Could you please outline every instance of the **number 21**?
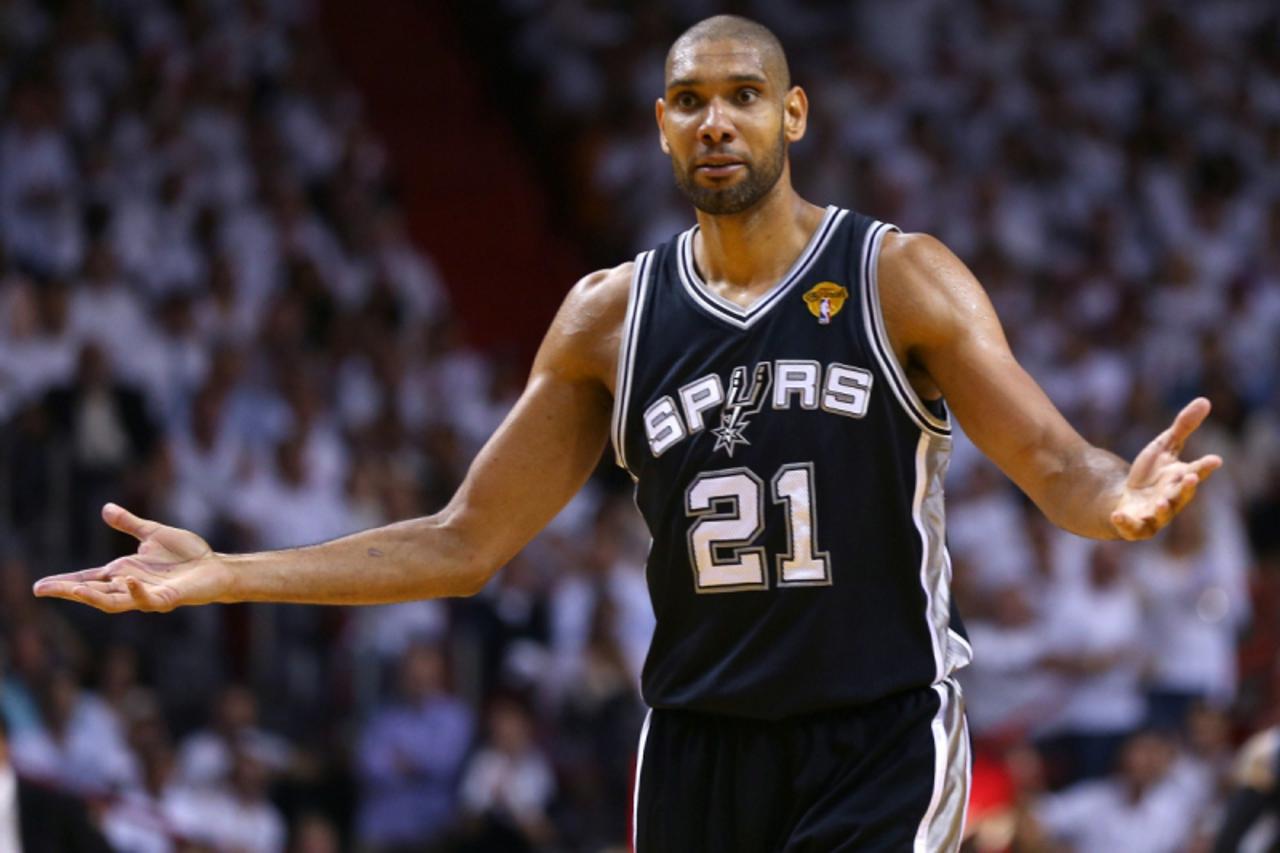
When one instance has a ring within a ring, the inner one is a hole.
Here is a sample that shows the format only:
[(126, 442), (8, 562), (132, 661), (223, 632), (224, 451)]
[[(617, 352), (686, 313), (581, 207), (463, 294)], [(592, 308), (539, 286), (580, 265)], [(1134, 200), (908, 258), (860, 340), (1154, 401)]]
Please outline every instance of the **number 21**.
[[(751, 545), (764, 530), (764, 482), (748, 468), (733, 468), (699, 474), (686, 490), (685, 513), (696, 519), (688, 533), (689, 552), (697, 592), (723, 592), (768, 588), (765, 547)], [(785, 505), (788, 553), (775, 555), (778, 586), (830, 585), (831, 581), (830, 557), (817, 549), (817, 513), (814, 501), (814, 469), (811, 462), (786, 464), (779, 469), (771, 483), (773, 502)]]

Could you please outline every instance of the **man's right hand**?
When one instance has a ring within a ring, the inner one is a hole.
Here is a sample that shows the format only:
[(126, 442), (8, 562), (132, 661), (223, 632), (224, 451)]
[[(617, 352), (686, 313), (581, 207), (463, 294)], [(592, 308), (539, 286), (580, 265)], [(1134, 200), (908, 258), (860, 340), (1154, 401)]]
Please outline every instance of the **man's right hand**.
[(136, 553), (116, 559), (102, 567), (46, 577), (36, 582), (33, 589), (36, 596), (62, 598), (86, 604), (106, 612), (119, 612), (132, 610), (166, 612), (179, 606), (201, 604), (227, 600), (230, 573), (203, 539), (190, 531), (139, 518), (118, 505), (109, 503), (103, 507), (102, 515), (107, 524), (138, 539), (140, 543)]

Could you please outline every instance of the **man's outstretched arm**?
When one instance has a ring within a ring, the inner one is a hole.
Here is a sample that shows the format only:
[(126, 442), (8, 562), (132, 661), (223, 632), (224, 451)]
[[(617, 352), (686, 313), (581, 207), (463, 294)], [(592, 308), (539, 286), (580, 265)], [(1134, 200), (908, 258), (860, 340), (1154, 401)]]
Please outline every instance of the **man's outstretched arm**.
[(1187, 462), (1179, 459), (1184, 443), (1210, 412), (1207, 399), (1194, 400), (1130, 463), (1082, 439), (1014, 357), (988, 297), (966, 266), (938, 241), (926, 235), (887, 235), (878, 268), (881, 301), (892, 341), (901, 361), (935, 384), (969, 437), (1035, 502), (1050, 520), (1073, 533), (1100, 539), (1143, 539), (1152, 536), (1192, 499), (1198, 485), (1223, 463), (1213, 454)]
[(472, 594), (538, 533), (578, 491), (598, 463), (608, 434), (612, 398), (610, 384), (630, 274), (630, 264), (587, 277), (570, 292), (544, 340), (521, 398), (476, 458), (458, 491), (443, 510), (430, 516), (403, 521), (313, 546), (249, 554), (217, 554), (197, 534), (139, 518), (112, 503), (103, 508), (106, 523), (139, 539), (138, 552), (95, 569), (44, 578), (35, 584), (35, 595), (75, 600), (106, 611), (169, 610), (181, 605), (259, 601), (329, 604), (368, 604)]

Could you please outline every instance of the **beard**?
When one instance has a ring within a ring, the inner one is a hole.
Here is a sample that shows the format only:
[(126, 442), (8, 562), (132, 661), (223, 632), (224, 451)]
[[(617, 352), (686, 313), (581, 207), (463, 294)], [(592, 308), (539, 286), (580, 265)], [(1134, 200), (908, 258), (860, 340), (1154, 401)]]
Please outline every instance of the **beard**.
[(700, 211), (714, 215), (731, 215), (741, 213), (756, 205), (776, 185), (784, 169), (786, 146), (784, 132), (780, 129), (777, 143), (758, 164), (744, 161), (746, 175), (735, 184), (722, 188), (700, 186), (695, 180), (694, 169), (685, 167), (672, 158), (673, 172), (677, 186), (683, 195)]

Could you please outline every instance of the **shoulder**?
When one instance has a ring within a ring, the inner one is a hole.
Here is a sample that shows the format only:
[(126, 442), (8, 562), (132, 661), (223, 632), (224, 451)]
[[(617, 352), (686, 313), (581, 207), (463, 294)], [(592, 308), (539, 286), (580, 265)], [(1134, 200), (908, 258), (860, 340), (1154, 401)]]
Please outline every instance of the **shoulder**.
[(891, 231), (885, 235), (878, 260), (878, 273), (881, 280), (891, 279), (895, 284), (918, 287), (944, 283), (947, 276), (964, 269), (963, 263), (937, 237), (924, 233), (905, 233)]
[(570, 290), (563, 303), (561, 314), (569, 312), (571, 317), (585, 323), (607, 322), (615, 318), (620, 323), (625, 312), (634, 273), (634, 262), (629, 261), (614, 267), (595, 271), (581, 278)]
[(891, 336), (908, 347), (942, 342), (967, 328), (972, 322), (993, 314), (986, 294), (966, 265), (941, 241), (929, 234), (891, 232), (885, 236), (877, 264), (878, 294)]
[(626, 262), (615, 267), (595, 271), (580, 279), (568, 292), (545, 339), (539, 359), (562, 375), (571, 374), (601, 381), (612, 391), (619, 347), (634, 271), (634, 262)]

